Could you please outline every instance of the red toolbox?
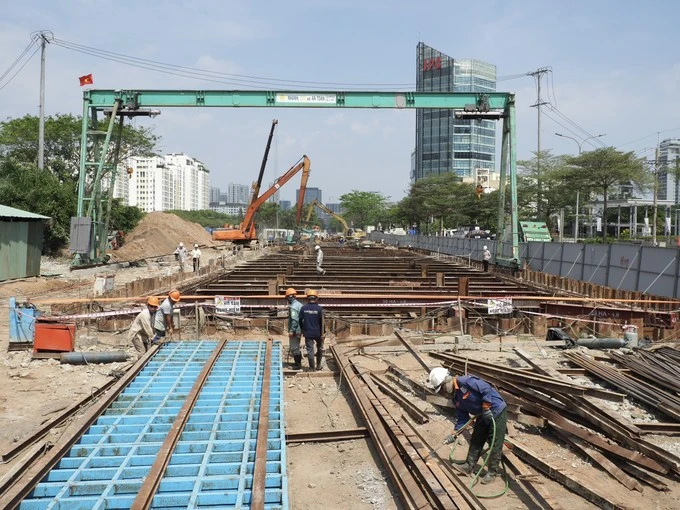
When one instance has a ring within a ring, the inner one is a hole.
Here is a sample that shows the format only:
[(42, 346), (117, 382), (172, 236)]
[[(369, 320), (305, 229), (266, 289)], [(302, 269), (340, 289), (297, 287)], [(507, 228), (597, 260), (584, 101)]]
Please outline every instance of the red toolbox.
[(75, 340), (76, 324), (56, 324), (40, 322), (36, 322), (35, 326), (34, 347), (33, 352), (49, 351), (66, 352), (73, 352), (75, 345)]

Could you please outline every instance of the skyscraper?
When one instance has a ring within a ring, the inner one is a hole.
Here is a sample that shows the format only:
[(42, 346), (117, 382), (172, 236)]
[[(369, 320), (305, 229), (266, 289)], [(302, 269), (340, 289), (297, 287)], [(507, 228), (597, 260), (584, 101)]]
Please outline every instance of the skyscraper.
[(657, 197), (661, 200), (672, 200), (676, 205), (680, 204), (680, 180), (676, 177), (678, 168), (680, 168), (680, 139), (666, 139), (661, 142), (659, 147), (658, 176), (658, 192)]
[[(416, 139), (415, 148), (412, 158), (411, 181), (414, 182), (425, 177), (453, 172), (462, 177), (477, 179), (477, 169), (487, 169), (495, 172), (495, 147), (496, 121), (480, 120), (456, 119), (452, 110), (429, 109), (416, 109)], [(494, 92), (496, 88), (496, 70), (495, 65), (476, 60), (456, 60), (420, 42), (417, 46), (416, 71), (416, 92)]]

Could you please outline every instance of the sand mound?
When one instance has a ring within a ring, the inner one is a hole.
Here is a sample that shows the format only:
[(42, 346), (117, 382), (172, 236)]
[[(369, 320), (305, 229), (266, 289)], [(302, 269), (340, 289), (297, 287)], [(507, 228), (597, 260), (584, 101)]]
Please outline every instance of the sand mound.
[(112, 258), (119, 261), (126, 260), (134, 260), (165, 255), (173, 253), (180, 241), (186, 246), (189, 252), (195, 243), (202, 247), (209, 246), (217, 246), (223, 244), (213, 242), (210, 234), (200, 224), (186, 221), (175, 215), (161, 212), (154, 212), (146, 215), (134, 230), (126, 235), (125, 244), (118, 250), (111, 252)]

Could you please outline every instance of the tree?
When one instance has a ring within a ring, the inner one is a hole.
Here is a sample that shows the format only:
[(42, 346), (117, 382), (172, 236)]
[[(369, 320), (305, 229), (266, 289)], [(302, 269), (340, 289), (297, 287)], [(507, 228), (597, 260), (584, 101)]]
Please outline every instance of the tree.
[(353, 190), (352, 192), (342, 195), (340, 199), (343, 211), (343, 217), (348, 223), (353, 222), (356, 228), (363, 228), (368, 225), (374, 225), (385, 214), (387, 198), (378, 193)]
[(3, 204), (20, 209), (50, 217), (46, 224), (44, 234), (43, 253), (54, 255), (68, 242), (70, 226), (70, 218), (76, 214), (77, 196), (76, 189), (73, 182), (62, 183), (54, 174), (38, 169), (33, 163), (21, 163), (13, 159), (0, 159), (0, 196)]
[(145, 215), (144, 211), (134, 206), (128, 206), (123, 204), (121, 199), (114, 199), (112, 203), (110, 226), (111, 231), (122, 231), (126, 233), (134, 229)]
[[(45, 155), (44, 168), (57, 176), (60, 180), (77, 179), (80, 162), (80, 142), (82, 127), (82, 119), (73, 115), (58, 114), (45, 118)], [(38, 134), (39, 120), (37, 116), (27, 115), (21, 118), (13, 119), (0, 123), (0, 156), (13, 158), (24, 163), (38, 164)], [(123, 127), (119, 157), (119, 161), (124, 161), (127, 157), (153, 155), (155, 147), (160, 140), (150, 129), (142, 127), (136, 128), (128, 124)], [(106, 130), (108, 126), (108, 119), (97, 126), (99, 131)], [(91, 159), (91, 147), (88, 147), (88, 159)], [(111, 154), (116, 144), (112, 143), (110, 149)]]
[[(44, 251), (52, 254), (67, 243), (70, 229), (70, 218), (76, 214), (78, 177), (80, 158), (81, 119), (72, 115), (57, 115), (45, 118), (45, 170), (37, 169), (38, 149), (38, 117), (27, 115), (21, 118), (0, 122), (0, 185), (3, 204), (52, 217), (45, 232)], [(128, 125), (123, 128), (120, 160), (128, 156), (151, 154), (159, 139), (146, 128), (135, 128)], [(116, 207), (116, 223), (130, 226), (140, 213), (124, 208), (119, 203)], [(108, 121), (99, 124), (98, 130), (106, 129)], [(87, 177), (86, 182), (90, 186), (93, 180)], [(116, 228), (112, 222), (110, 228)]]
[[(568, 167), (558, 174), (563, 177), (566, 184), (577, 189), (593, 190), (603, 195), (603, 218), (606, 219), (609, 194), (614, 186), (634, 183), (638, 188), (643, 189), (649, 185), (649, 175), (645, 170), (643, 158), (636, 157), (634, 152), (621, 152), (612, 147), (606, 147), (583, 153), (576, 157), (567, 158)], [(607, 231), (606, 220), (602, 234), (603, 241), (606, 240)]]
[[(567, 165), (568, 156), (558, 155), (553, 155), (550, 150), (540, 152), (541, 204), (537, 203), (539, 172), (537, 152), (533, 152), (533, 159), (518, 161), (517, 165), (521, 170), (518, 176), (518, 209), (522, 218), (534, 218), (538, 221), (545, 221), (550, 228), (554, 227), (553, 219), (561, 208), (574, 206), (577, 189), (563, 178)], [(542, 213), (538, 218), (538, 211)]]

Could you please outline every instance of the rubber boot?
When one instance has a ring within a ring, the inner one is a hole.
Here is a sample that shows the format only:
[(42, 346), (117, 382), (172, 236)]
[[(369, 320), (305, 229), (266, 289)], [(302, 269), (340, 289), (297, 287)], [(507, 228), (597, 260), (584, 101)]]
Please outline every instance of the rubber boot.
[(465, 463), (461, 464), (453, 464), (453, 467), (460, 472), (468, 475), (472, 474), (473, 470), (474, 469), (481, 454), (481, 448), (477, 448), (470, 446)]
[(316, 369), (318, 370), (322, 370), (323, 366), (323, 353), (321, 353), (317, 352), (316, 357)]
[(315, 360), (313, 355), (309, 356), (308, 357), (309, 367), (309, 371), (315, 371)]
[(497, 475), (496, 470), (493, 470), (490, 468), (485, 475), (481, 480), (482, 485), (483, 484), (487, 484), (492, 483)]
[(293, 356), (294, 360), (294, 364), (292, 368), (294, 370), (301, 370), (302, 368), (301, 362), (302, 360), (302, 356), (301, 354), (299, 355), (295, 355)]

